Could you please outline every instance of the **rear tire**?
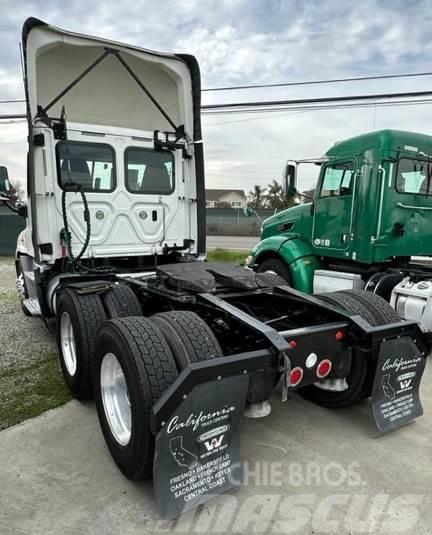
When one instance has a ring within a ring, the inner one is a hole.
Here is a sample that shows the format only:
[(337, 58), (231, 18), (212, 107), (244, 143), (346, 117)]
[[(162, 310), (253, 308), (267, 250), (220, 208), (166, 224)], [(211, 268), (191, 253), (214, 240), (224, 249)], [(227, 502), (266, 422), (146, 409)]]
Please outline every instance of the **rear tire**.
[(290, 286), (292, 286), (292, 277), (291, 270), (285, 262), (279, 258), (270, 258), (265, 260), (259, 264), (257, 269), (257, 273), (262, 273), (269, 272), (277, 275), (283, 279)]
[(125, 284), (120, 284), (107, 291), (102, 297), (102, 299), (108, 318), (111, 319), (132, 316), (140, 316), (143, 314), (141, 305), (136, 295), (130, 287)]
[(259, 286), (267, 287), (269, 288), (273, 288), (277, 286), (289, 286), (288, 282), (283, 278), (275, 273), (271, 272), (259, 272), (256, 276), (257, 281)]
[[(303, 397), (319, 405), (329, 408), (339, 408), (353, 405), (370, 396), (376, 369), (376, 356), (372, 353), (367, 355), (353, 350), (352, 357), (351, 370), (346, 379), (349, 389), (339, 392), (328, 391), (312, 385), (297, 390)], [(400, 321), (399, 317), (386, 301), (374, 294), (359, 290), (346, 290), (332, 293), (314, 295), (319, 299), (353, 313), (357, 314), (373, 326), (383, 325)]]
[(361, 303), (370, 310), (372, 317), (371, 325), (376, 326), (384, 325), (401, 321), (400, 317), (394, 309), (380, 296), (376, 294), (362, 290), (357, 290), (344, 290), (339, 293), (354, 297), (357, 301)]
[(223, 355), (222, 350), (214, 334), (210, 328), (196, 313), (188, 311), (171, 311), (157, 314), (151, 317), (151, 321), (162, 331), (172, 351), (179, 370), (186, 368), (191, 363), (208, 360)]
[(94, 294), (86, 295), (80, 295), (70, 289), (61, 290), (56, 309), (56, 335), (60, 361), (65, 381), (74, 397), (81, 400), (90, 399), (93, 393), (91, 363), (94, 350), (97, 331), (106, 319), (106, 315), (99, 295)]
[[(124, 475), (130, 479), (138, 480), (152, 476), (155, 438), (150, 428), (151, 408), (162, 394), (177, 378), (177, 369), (173, 355), (163, 334), (152, 321), (144, 317), (129, 317), (107, 321), (101, 328), (97, 337), (93, 368), (93, 375), (96, 405), (103, 434), (112, 457)], [(119, 406), (125, 407), (125, 395), (129, 403), (130, 416), (116, 419), (116, 411)], [(118, 365), (110, 383), (105, 364), (113, 359), (110, 355), (114, 356)], [(112, 400), (113, 394), (117, 391), (122, 404)], [(118, 428), (122, 429), (122, 433), (115, 433)]]

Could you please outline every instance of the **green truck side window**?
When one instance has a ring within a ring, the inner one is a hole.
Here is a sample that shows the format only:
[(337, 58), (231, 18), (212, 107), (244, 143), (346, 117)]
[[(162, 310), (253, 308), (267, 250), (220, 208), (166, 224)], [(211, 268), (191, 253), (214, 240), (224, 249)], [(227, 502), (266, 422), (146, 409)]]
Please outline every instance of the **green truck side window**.
[(338, 163), (327, 165), (324, 170), (324, 175), (321, 188), (320, 197), (325, 197), (347, 195), (352, 194), (353, 164), (352, 162), (345, 162), (341, 163)]

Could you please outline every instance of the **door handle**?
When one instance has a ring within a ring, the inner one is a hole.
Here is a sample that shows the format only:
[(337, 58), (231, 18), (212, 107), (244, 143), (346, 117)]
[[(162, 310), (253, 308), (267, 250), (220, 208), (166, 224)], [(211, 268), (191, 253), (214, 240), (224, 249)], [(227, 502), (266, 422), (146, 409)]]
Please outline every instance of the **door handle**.
[(406, 205), (402, 203), (398, 202), (397, 205), (399, 207), (406, 209), (422, 210), (431, 211), (432, 209), (432, 207), (424, 206), (420, 206)]

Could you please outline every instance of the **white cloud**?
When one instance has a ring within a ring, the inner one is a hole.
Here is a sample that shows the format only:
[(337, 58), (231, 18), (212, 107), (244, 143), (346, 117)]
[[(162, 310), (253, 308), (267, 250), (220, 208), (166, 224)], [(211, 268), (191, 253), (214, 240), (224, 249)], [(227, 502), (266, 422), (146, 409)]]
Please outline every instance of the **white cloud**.
[[(352, 75), (428, 71), (432, 45), (430, 34), (432, 14), (428, 1), (370, 0), (358, 1), (280, 0), (208, 0), (160, 1), (157, 5), (151, 0), (124, 4), (113, 0), (95, 0), (90, 4), (84, 0), (70, 0), (67, 5), (49, 0), (16, 2), (0, 0), (0, 28), (3, 45), (0, 61), (0, 100), (15, 95), (21, 97), (19, 56), (17, 50), (21, 24), (27, 16), (32, 15), (70, 30), (103, 36), (159, 50), (188, 52), (196, 55), (201, 65), (204, 87), (341, 77)], [(247, 191), (256, 183), (266, 183), (279, 176), (286, 157), (319, 156), (337, 140), (377, 128), (392, 127), (429, 133), (432, 106), (419, 107), (351, 110), (323, 111), (262, 115), (258, 117), (238, 115), (203, 116), (208, 187), (244, 187)], [(365, 83), (299, 87), (257, 91), (204, 93), (204, 102), (221, 102), (336, 95), (359, 93), (430, 89), (431, 77)], [(25, 176), (24, 126), (0, 126), (0, 163), (9, 164), (12, 176)], [(310, 171), (304, 179), (304, 187), (310, 187), (315, 173)], [(6, 106), (0, 106), (0, 113), (6, 113)]]

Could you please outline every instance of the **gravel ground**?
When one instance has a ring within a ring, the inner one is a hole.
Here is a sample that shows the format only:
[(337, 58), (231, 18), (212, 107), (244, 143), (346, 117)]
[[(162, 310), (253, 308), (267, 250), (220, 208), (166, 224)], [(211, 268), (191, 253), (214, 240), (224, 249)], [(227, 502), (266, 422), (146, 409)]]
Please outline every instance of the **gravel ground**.
[(16, 364), (29, 363), (38, 358), (41, 353), (56, 352), (56, 344), (53, 334), (49, 332), (42, 321), (38, 318), (27, 317), (22, 313), (20, 303), (15, 290), (15, 271), (13, 258), (0, 258), (0, 369)]

